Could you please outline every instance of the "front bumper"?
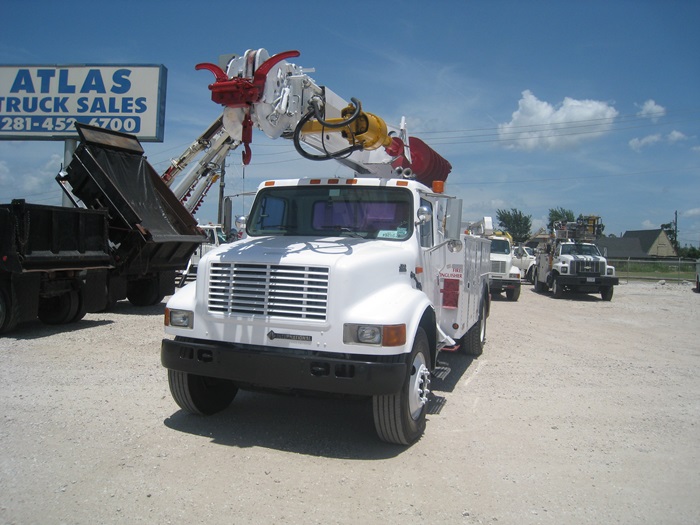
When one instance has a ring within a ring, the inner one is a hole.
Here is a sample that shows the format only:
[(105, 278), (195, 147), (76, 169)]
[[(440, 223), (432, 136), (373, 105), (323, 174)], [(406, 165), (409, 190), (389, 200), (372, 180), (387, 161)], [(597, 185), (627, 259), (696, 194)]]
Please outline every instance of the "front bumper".
[(495, 293), (510, 289), (516, 289), (521, 287), (521, 282), (519, 278), (517, 279), (499, 278), (491, 277), (489, 280), (489, 284), (490, 292), (495, 292)]
[(619, 277), (601, 276), (592, 277), (573, 275), (564, 275), (560, 274), (557, 278), (559, 284), (566, 286), (589, 287), (599, 287), (599, 288), (617, 285), (619, 284)]
[(162, 339), (161, 362), (165, 368), (197, 375), (231, 380), (243, 385), (268, 388), (308, 390), (342, 394), (371, 395), (393, 394), (400, 390), (405, 380), (407, 366), (404, 362), (387, 363), (364, 360), (359, 356), (352, 360), (335, 357), (331, 353), (291, 351), (287, 349), (198, 340), (180, 340)]

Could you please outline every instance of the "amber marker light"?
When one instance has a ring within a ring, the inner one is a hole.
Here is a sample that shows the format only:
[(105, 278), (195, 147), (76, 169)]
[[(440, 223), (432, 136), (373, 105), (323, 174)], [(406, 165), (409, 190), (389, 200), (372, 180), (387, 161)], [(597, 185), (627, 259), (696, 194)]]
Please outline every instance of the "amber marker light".
[(399, 325), (391, 325), (383, 326), (382, 335), (382, 346), (400, 346), (406, 344), (406, 327), (404, 323)]

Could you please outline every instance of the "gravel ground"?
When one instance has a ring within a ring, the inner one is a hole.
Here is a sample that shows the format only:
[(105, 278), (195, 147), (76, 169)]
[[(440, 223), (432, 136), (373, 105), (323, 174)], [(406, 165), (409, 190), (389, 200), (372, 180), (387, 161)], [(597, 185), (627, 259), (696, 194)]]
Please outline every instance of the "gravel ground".
[(0, 339), (0, 439), (0, 523), (124, 523), (331, 524), (335, 523), (558, 524), (688, 524), (700, 522), (700, 294), (691, 292), (692, 284), (628, 283), (617, 286), (611, 303), (590, 295), (556, 300), (524, 286), (519, 302), (494, 301), (487, 327), (487, 344), (483, 355), (475, 361), (456, 354), (443, 354), (439, 377), (432, 384), (435, 397), (424, 438), (408, 449), (377, 441), (368, 400), (242, 392), (227, 411), (205, 419), (181, 413), (169, 394), (166, 373), (159, 361), (163, 305), (139, 310), (122, 301), (112, 313), (90, 314), (76, 326), (49, 327), (33, 322)]

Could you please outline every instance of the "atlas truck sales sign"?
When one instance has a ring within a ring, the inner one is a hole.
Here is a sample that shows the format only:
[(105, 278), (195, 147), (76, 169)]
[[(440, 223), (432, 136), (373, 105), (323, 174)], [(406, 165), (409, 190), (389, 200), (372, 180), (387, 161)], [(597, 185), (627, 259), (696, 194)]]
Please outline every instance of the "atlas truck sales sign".
[(69, 138), (77, 138), (74, 122), (79, 122), (117, 131), (133, 134), (143, 141), (163, 141), (167, 69), (161, 65), (112, 65), (16, 66), (0, 65), (0, 139), (17, 140), (63, 140)]

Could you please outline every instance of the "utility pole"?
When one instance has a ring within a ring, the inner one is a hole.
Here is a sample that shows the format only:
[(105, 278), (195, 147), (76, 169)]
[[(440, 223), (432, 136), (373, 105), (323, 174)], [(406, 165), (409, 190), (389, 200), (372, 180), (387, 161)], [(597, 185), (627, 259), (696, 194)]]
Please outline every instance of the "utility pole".
[(674, 233), (676, 246), (675, 246), (677, 253), (680, 249), (680, 246), (678, 238), (678, 223), (677, 214), (678, 216), (677, 209), (674, 214)]

